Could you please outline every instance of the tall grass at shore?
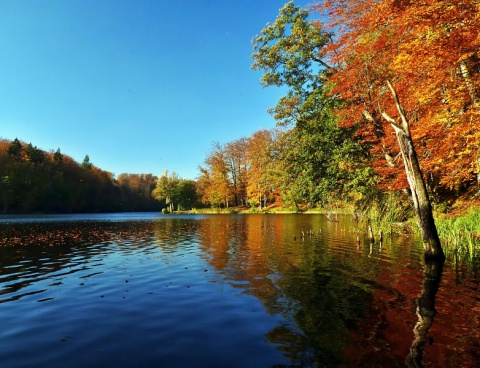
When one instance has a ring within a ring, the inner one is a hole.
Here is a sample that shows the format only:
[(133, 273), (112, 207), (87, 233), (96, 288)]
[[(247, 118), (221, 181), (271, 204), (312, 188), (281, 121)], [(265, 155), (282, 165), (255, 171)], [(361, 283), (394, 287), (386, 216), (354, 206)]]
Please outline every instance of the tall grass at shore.
[(480, 256), (480, 209), (473, 209), (465, 215), (456, 218), (441, 216), (436, 218), (436, 224), (439, 235), (443, 244), (443, 247), (447, 255), (452, 253), (464, 255), (472, 262), (477, 256)]
[(195, 214), (237, 214), (239, 211), (233, 208), (205, 208), (197, 209), (193, 208), (192, 210), (188, 211), (188, 213)]
[(391, 236), (395, 234), (401, 234), (406, 232), (411, 233), (411, 223), (407, 220), (412, 217), (411, 208), (405, 206), (397, 195), (393, 194), (389, 194), (380, 201), (372, 203), (362, 215), (363, 218), (367, 220), (368, 224), (372, 227), (373, 232), (378, 234), (381, 230), (382, 234)]

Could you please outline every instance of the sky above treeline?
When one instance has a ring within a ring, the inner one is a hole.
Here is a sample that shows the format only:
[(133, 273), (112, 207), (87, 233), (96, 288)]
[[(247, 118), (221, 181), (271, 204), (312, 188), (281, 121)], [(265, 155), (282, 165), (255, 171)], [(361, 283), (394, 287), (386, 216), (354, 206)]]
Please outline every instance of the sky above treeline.
[[(118, 175), (123, 172), (161, 174), (165, 169), (176, 171), (181, 178), (194, 179), (198, 174), (198, 165), (202, 163), (216, 140), (222, 144), (247, 136), (262, 128), (269, 129), (275, 127), (275, 121), (267, 112), (286, 91), (276, 88), (262, 88), (259, 82), (262, 73), (251, 70), (252, 39), (269, 22), (273, 22), (287, 0), (193, 0), (189, 1), (141, 0), (6, 0), (0, 2), (0, 138), (12, 140), (16, 138), (48, 151), (57, 149), (81, 162), (87, 153), (95, 166)], [(312, 1), (296, 1), (296, 5), (305, 6)]]

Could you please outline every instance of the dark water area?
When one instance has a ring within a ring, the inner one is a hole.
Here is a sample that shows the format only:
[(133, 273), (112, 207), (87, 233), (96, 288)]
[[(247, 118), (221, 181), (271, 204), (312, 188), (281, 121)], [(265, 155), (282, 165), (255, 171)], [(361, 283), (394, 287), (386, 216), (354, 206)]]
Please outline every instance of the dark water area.
[(136, 214), (0, 217), (0, 367), (397, 367), (414, 366), (437, 367), (480, 367), (480, 275), (478, 270), (459, 260), (448, 259), (444, 265), (424, 264), (420, 242), (410, 238), (395, 238), (371, 245), (364, 239), (357, 243), (357, 226), (348, 215), (332, 223), (321, 215), (187, 215)]

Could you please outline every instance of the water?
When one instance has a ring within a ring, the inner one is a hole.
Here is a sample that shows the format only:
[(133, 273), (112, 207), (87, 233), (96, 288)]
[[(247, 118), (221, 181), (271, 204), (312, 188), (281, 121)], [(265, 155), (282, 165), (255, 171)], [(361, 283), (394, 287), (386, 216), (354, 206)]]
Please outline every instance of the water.
[(195, 215), (173, 216), (158, 214), (114, 214), (106, 215), (0, 217), (0, 367), (355, 367), (402, 367), (416, 362), (428, 367), (480, 367), (480, 278), (478, 271), (448, 259), (442, 270), (424, 264), (419, 243), (405, 237), (370, 246), (363, 238), (357, 245), (356, 226), (349, 217), (340, 217), (339, 222), (329, 222), (323, 215), (289, 215), (207, 216)]

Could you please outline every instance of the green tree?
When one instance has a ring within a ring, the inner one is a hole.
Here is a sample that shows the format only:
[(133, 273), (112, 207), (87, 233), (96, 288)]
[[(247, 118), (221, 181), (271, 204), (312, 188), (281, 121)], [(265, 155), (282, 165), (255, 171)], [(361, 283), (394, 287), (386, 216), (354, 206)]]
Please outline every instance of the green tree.
[(90, 160), (88, 153), (84, 158), (83, 163), (82, 161), (81, 167), (86, 170), (90, 170), (92, 167), (93, 166)]
[(180, 179), (177, 185), (176, 192), (176, 199), (178, 204), (178, 208), (181, 209), (187, 210), (191, 209), (193, 205), (197, 202), (198, 198), (195, 181), (191, 180), (184, 179)]
[(312, 204), (320, 203), (325, 206), (334, 201), (347, 199), (351, 202), (359, 204), (369, 200), (376, 191), (375, 186), (375, 176), (369, 165), (370, 157), (366, 145), (362, 145), (359, 139), (355, 137), (356, 127), (342, 128), (338, 127), (332, 111), (340, 103), (325, 96), (322, 88), (311, 93), (312, 106), (309, 112), (304, 111), (302, 117), (298, 119), (295, 127), (285, 133), (280, 151), (280, 158), (284, 164), (283, 174), (285, 177), (283, 189), (286, 200), (297, 204), (299, 200)]
[(283, 162), (283, 170), (282, 191), (286, 200), (295, 204), (301, 201), (310, 203), (327, 202), (331, 199), (348, 195), (357, 199), (373, 179), (365, 163), (368, 158), (367, 152), (359, 143), (355, 135), (356, 127), (339, 128), (331, 111), (341, 105), (341, 101), (329, 95), (325, 82), (334, 69), (321, 60), (323, 49), (331, 42), (332, 33), (322, 30), (319, 23), (308, 20), (309, 12), (297, 6), (291, 1), (281, 8), (279, 15), (273, 24), (268, 24), (254, 40), (253, 69), (264, 71), (261, 81), (263, 86), (285, 86), (289, 89), (287, 95), (281, 98), (276, 106), (270, 110), (279, 124), (290, 128), (283, 137), (280, 147), (280, 156)]
[(312, 92), (322, 87), (331, 67), (324, 63), (321, 59), (322, 48), (330, 42), (332, 34), (321, 29), (319, 24), (308, 20), (308, 10), (295, 6), (291, 0), (280, 10), (279, 15), (273, 24), (267, 24), (260, 34), (254, 37), (253, 42), (252, 69), (265, 72), (261, 78), (261, 83), (264, 87), (271, 86), (285, 86), (289, 88), (287, 96), (281, 98), (275, 108), (271, 110), (277, 120), (282, 124), (295, 123), (304, 111), (309, 111), (309, 99)]
[(60, 148), (58, 148), (54, 154), (53, 158), (54, 162), (55, 162), (59, 163), (63, 161), (63, 156), (60, 150)]
[(34, 165), (38, 165), (42, 163), (45, 159), (45, 155), (43, 151), (39, 149), (36, 146), (34, 147), (31, 142), (27, 147), (26, 150), (26, 155), (29, 161), (33, 163)]
[(16, 137), (15, 139), (10, 145), (8, 149), (8, 154), (14, 158), (16, 160), (20, 160), (21, 158), (22, 146), (20, 142)]
[(174, 212), (174, 204), (178, 197), (178, 185), (180, 180), (177, 174), (173, 170), (170, 175), (167, 169), (164, 173), (159, 177), (155, 188), (152, 193), (153, 197), (160, 201), (164, 200), (169, 207), (170, 214)]

